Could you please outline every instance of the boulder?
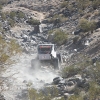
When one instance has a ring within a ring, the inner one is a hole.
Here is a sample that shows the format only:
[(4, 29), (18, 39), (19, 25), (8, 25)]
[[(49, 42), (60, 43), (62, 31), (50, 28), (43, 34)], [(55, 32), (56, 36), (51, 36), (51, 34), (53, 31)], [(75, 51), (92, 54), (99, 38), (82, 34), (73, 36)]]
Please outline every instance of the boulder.
[(53, 79), (53, 83), (56, 85), (60, 84), (59, 83), (62, 79), (63, 78), (57, 77)]

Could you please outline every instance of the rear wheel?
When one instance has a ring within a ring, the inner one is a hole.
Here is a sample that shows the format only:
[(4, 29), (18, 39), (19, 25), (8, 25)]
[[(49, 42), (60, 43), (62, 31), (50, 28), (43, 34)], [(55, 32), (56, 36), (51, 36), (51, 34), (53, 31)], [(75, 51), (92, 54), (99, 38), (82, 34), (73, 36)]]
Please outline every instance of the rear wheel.
[(61, 54), (57, 54), (57, 58), (58, 58), (60, 63), (64, 62), (62, 61), (62, 57)]
[(55, 69), (59, 69), (60, 67), (59, 63), (59, 59), (57, 58), (53, 59), (54, 70)]

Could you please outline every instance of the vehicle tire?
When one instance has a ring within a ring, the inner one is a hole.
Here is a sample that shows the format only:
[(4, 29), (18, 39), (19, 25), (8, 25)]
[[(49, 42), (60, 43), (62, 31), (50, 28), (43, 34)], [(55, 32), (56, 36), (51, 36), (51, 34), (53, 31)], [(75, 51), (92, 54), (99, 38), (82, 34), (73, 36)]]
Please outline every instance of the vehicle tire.
[(61, 54), (57, 54), (57, 58), (58, 58), (60, 63), (62, 63), (62, 58)]
[(35, 70), (40, 68), (40, 62), (36, 59), (32, 59), (31, 62), (31, 68)]
[(54, 70), (55, 69), (59, 69), (60, 65), (59, 64), (59, 60), (60, 59), (57, 58), (53, 59)]

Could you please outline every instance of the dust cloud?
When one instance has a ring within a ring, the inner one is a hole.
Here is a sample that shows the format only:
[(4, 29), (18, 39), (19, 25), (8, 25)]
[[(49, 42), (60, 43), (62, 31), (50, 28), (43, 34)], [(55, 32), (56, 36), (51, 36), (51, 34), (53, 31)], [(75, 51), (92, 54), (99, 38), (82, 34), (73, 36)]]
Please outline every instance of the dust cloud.
[(31, 68), (31, 60), (35, 58), (36, 55), (32, 55), (24, 54), (23, 55), (16, 57), (18, 58), (17, 63), (13, 64), (13, 66), (11, 66), (8, 70), (7, 69), (5, 73), (3, 73), (3, 77), (7, 77), (11, 76), (10, 79), (9, 77), (7, 82), (11, 84), (11, 88), (14, 89), (13, 86), (16, 87), (18, 86), (19, 87), (23, 89), (23, 88), (27, 88), (27, 84), (30, 84), (31, 82), (31, 86), (36, 89), (44, 88), (42, 87), (46, 84), (49, 84), (54, 80), (52, 79), (58, 76), (58, 72), (57, 72), (53, 69), (52, 68), (48, 68), (48, 66), (42, 67), (44, 68), (34, 70), (34, 69)]

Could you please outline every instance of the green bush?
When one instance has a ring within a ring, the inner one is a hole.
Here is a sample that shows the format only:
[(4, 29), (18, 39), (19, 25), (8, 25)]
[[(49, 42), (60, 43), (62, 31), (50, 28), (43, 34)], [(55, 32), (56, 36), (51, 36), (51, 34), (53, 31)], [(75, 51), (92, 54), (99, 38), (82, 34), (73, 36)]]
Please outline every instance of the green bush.
[(30, 18), (30, 20), (29, 18), (27, 22), (31, 25), (39, 25), (40, 23), (40, 21), (36, 19)]
[(16, 13), (17, 12), (13, 11), (12, 12), (11, 11), (9, 15), (11, 19), (14, 19), (16, 17)]
[(85, 32), (91, 31), (92, 33), (94, 29), (95, 31), (96, 27), (96, 23), (93, 21), (89, 21), (85, 19), (81, 19), (79, 22), (79, 25), (80, 29), (81, 29)]
[(73, 65), (69, 66), (68, 66), (63, 69), (62, 70), (62, 77), (71, 77), (80, 73), (81, 73), (81, 69), (78, 65), (77, 67)]
[(17, 11), (17, 16), (19, 19), (24, 18), (25, 18), (25, 14), (21, 11), (19, 11), (18, 13)]
[(25, 14), (21, 11), (16, 11), (18, 12), (15, 11), (13, 11), (9, 13), (10, 18), (13, 19), (16, 17), (20, 19), (23, 18), (25, 18)]
[(52, 32), (54, 32), (54, 36), (52, 41), (56, 44), (58, 45), (62, 45), (62, 44), (66, 43), (68, 37), (66, 33), (60, 29), (57, 29)]

